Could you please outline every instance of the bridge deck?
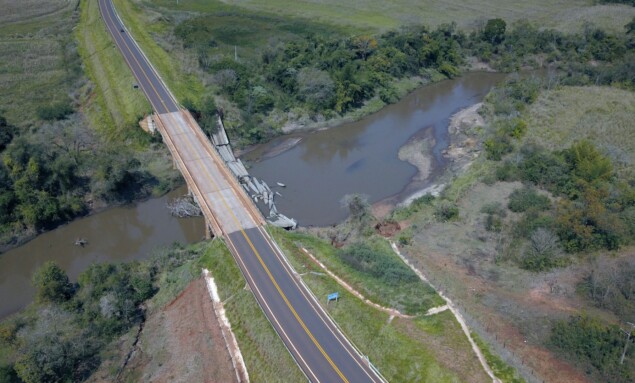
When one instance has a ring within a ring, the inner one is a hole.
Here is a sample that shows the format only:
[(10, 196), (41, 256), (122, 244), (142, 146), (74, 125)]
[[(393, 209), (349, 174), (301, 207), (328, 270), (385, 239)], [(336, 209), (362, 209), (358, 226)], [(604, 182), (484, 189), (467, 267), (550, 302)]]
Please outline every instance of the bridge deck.
[(239, 230), (252, 228), (257, 226), (259, 217), (245, 207), (243, 201), (237, 198), (231, 175), (222, 168), (214, 156), (213, 149), (207, 142), (200, 139), (200, 133), (193, 129), (189, 119), (183, 112), (162, 113), (158, 116), (164, 129), (163, 134), (167, 134), (168, 138), (177, 150), (183, 165), (191, 176), (201, 197), (208, 202), (212, 214), (225, 234), (229, 234)]

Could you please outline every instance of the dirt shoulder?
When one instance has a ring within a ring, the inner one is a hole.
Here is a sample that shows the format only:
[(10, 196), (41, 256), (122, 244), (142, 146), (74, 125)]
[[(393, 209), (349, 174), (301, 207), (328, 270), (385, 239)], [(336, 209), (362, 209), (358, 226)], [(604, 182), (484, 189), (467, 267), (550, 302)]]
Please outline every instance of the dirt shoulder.
[[(223, 338), (204, 279), (198, 278), (190, 283), (173, 301), (147, 318), (137, 344), (126, 366), (115, 381), (188, 382), (236, 382), (230, 357)], [(120, 365), (102, 366), (91, 381), (96, 382), (112, 381), (112, 376), (109, 372), (119, 370), (131, 348), (131, 343), (129, 338), (128, 341), (122, 340), (120, 360)]]

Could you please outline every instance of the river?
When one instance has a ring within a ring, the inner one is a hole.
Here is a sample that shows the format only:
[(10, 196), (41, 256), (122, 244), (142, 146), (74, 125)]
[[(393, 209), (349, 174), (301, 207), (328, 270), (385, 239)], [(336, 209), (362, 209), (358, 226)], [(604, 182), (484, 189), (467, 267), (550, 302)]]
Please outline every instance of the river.
[[(120, 207), (111, 208), (99, 213), (79, 219), (51, 231), (42, 234), (23, 245), (0, 255), (0, 319), (22, 308), (33, 299), (34, 291), (30, 281), (34, 271), (46, 261), (54, 260), (66, 271), (71, 279), (75, 280), (80, 273), (93, 263), (128, 261), (147, 258), (155, 248), (176, 242), (191, 243), (205, 238), (203, 218), (178, 219), (172, 216), (166, 207), (168, 201), (187, 192), (184, 186), (162, 197)], [(76, 238), (84, 238), (89, 242), (83, 247), (74, 245)]]
[[(407, 197), (404, 193), (411, 192), (411, 181), (418, 171), (414, 166), (397, 158), (398, 150), (413, 136), (428, 133), (434, 137), (432, 178), (445, 166), (441, 153), (449, 144), (448, 125), (450, 116), (461, 109), (480, 101), (493, 85), (503, 79), (504, 75), (487, 73), (469, 73), (458, 79), (444, 81), (420, 88), (397, 103), (359, 121), (320, 131), (287, 135), (255, 148), (242, 157), (251, 165), (250, 173), (273, 185), (282, 181), (288, 187), (276, 189), (283, 195), (275, 200), (279, 211), (298, 220), (301, 225), (329, 225), (342, 221), (348, 213), (339, 203), (344, 195), (352, 193), (367, 194), (371, 203), (390, 198), (394, 200)], [(74, 281), (80, 272), (95, 262), (116, 262), (147, 258), (154, 248), (175, 242), (190, 243), (201, 240), (204, 236), (204, 224), (202, 219), (180, 219), (172, 217), (166, 207), (167, 201), (186, 192), (184, 187), (165, 196), (126, 206), (113, 208), (75, 221), (39, 236), (24, 245), (0, 255), (0, 319), (24, 307), (33, 299), (34, 291), (30, 282), (33, 272), (47, 260), (55, 260)], [(294, 138), (301, 138), (299, 144), (276, 155), (266, 155), (278, 152), (279, 144)], [(85, 238), (89, 243), (83, 247), (73, 245), (76, 238)]]
[[(345, 194), (358, 193), (368, 195), (370, 204), (387, 199), (405, 199), (409, 184), (418, 171), (414, 166), (398, 159), (398, 150), (412, 137), (427, 132), (434, 138), (432, 152), (433, 175), (440, 172), (445, 164), (441, 153), (449, 144), (448, 124), (451, 116), (459, 110), (481, 101), (491, 87), (503, 79), (504, 75), (492, 73), (469, 73), (459, 78), (443, 81), (417, 89), (398, 103), (391, 105), (359, 121), (316, 132), (292, 134), (261, 145), (243, 156), (243, 160), (250, 166), (249, 173), (273, 185), (280, 181), (286, 188), (274, 188), (283, 195), (276, 198), (276, 206), (281, 213), (298, 220), (300, 225), (328, 226), (346, 219), (347, 211), (340, 202)], [(267, 154), (280, 152), (276, 149), (290, 138), (302, 139), (299, 143), (290, 149), (273, 156)]]

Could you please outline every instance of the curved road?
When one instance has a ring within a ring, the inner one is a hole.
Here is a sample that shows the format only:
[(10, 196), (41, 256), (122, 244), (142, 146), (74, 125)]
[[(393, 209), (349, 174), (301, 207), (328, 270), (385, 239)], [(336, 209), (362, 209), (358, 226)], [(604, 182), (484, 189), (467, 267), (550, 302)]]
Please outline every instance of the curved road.
[(132, 38), (116, 13), (111, 0), (98, 0), (101, 13), (107, 28), (157, 115), (157, 123), (166, 144), (171, 151), (190, 188), (194, 192), (209, 223), (217, 234), (222, 234), (261, 308), (309, 381), (330, 383), (339, 382), (384, 382), (340, 331), (301, 281), (278, 247), (262, 226), (263, 220), (249, 199), (229, 173), (194, 120), (182, 110), (168, 89)]

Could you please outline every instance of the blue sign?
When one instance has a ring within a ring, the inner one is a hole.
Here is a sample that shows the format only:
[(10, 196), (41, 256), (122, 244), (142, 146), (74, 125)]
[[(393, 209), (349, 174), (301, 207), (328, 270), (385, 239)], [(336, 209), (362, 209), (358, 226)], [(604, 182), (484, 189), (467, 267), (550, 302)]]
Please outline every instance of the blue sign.
[(339, 298), (339, 293), (337, 292), (329, 294), (328, 295), (328, 300), (329, 302), (333, 300), (337, 301)]

